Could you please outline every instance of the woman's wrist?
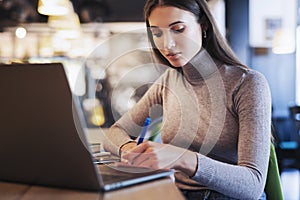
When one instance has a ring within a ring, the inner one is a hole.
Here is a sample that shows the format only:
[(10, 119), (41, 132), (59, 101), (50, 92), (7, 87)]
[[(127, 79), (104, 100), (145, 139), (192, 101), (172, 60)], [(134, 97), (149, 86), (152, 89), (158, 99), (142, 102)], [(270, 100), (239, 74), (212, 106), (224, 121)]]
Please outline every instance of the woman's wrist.
[(190, 177), (193, 177), (195, 175), (198, 168), (198, 158), (197, 153), (190, 151), (186, 150), (188, 151), (185, 151), (181, 158), (179, 160), (179, 164), (177, 168), (184, 173)]
[(122, 145), (119, 150), (119, 154), (120, 156), (122, 152), (128, 151), (136, 146), (138, 144), (134, 141), (129, 141), (131, 142), (128, 142)]

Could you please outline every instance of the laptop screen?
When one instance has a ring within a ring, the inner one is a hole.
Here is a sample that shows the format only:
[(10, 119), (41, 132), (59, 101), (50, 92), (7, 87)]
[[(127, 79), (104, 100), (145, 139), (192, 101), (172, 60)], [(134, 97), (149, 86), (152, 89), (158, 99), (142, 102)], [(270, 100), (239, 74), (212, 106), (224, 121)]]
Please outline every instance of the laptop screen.
[(0, 146), (0, 180), (50, 186), (95, 190), (99, 190), (99, 182), (88, 149), (86, 148), (81, 125), (77, 126), (75, 122), (79, 121), (76, 111), (73, 107), (75, 102), (70, 89), (63, 65), (59, 63), (53, 63), (51, 64), (30, 64), (0, 65), (0, 119), (1, 123)]

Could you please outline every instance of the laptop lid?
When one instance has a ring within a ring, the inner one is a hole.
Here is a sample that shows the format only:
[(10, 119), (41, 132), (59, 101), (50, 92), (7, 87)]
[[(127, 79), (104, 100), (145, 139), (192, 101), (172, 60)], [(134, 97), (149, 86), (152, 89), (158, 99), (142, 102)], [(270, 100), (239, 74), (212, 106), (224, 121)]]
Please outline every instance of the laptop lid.
[(75, 125), (74, 120), (73, 98), (69, 86), (62, 64), (58, 63), (52, 64), (30, 64), (0, 65), (0, 120), (1, 124), (0, 143), (0, 180), (41, 185), (94, 190), (99, 189), (99, 182), (89, 152), (83, 143), (83, 137), (78, 135), (78, 131)]
[[(117, 169), (110, 166), (103, 165), (99, 168), (94, 165), (85, 136), (83, 115), (77, 98), (73, 97), (62, 63), (52, 63), (50, 64), (30, 64), (0, 65), (0, 119), (1, 123), (0, 144), (0, 180), (4, 181), (17, 182), (36, 185), (40, 185), (75, 189), (92, 190), (105, 190), (107, 191), (171, 175), (173, 172), (169, 170), (155, 171), (149, 171), (145, 173), (132, 173), (138, 171), (134, 170), (130, 174), (130, 169)], [(117, 174), (118, 180), (113, 179), (112, 174)], [(122, 172), (125, 176), (121, 176)], [(99, 176), (99, 169), (101, 176)]]

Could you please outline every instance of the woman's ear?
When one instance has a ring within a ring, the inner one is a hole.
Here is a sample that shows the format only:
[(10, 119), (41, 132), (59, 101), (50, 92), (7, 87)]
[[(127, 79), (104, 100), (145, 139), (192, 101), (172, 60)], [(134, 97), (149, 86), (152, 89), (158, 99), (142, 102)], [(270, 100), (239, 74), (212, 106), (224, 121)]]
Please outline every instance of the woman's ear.
[(201, 22), (201, 26), (202, 32), (206, 32), (208, 28), (208, 26), (207, 22), (203, 22), (202, 24)]

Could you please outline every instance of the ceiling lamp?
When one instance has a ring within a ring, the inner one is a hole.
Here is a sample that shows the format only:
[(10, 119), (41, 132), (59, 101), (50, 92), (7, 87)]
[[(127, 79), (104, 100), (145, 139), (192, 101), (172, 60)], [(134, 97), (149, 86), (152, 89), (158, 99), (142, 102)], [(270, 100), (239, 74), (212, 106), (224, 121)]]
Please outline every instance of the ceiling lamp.
[(37, 9), (40, 14), (47, 15), (64, 15), (68, 13), (69, 11), (69, 5), (70, 1), (68, 0), (39, 0), (38, 3), (38, 7)]

